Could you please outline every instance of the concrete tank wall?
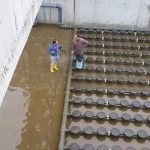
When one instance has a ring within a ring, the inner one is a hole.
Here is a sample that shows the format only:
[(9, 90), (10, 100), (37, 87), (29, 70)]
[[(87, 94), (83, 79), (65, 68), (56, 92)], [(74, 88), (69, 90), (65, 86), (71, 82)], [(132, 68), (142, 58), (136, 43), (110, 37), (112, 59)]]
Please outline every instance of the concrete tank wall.
[[(150, 27), (150, 23), (149, 19), (150, 15), (150, 0), (45, 0), (42, 2), (46, 3), (61, 4), (63, 8), (63, 23), (68, 24), (86, 25), (97, 26), (102, 26), (127, 27), (148, 28)], [(38, 14), (38, 19), (40, 22), (49, 23), (57, 23), (58, 19), (58, 14), (57, 9), (55, 9), (41, 8)]]
[(23, 1), (9, 0), (0, 0), (0, 106), (1, 104), (4, 96), (17, 64), (23, 49), (26, 42), (31, 29), (33, 23), (41, 4), (43, 0), (27, 0)]

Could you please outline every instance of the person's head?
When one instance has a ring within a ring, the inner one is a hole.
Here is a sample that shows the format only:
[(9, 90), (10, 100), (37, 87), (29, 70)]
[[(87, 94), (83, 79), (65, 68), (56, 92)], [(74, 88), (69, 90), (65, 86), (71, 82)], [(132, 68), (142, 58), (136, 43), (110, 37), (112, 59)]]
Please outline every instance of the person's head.
[(78, 35), (74, 35), (74, 39), (77, 41), (81, 40), (80, 39), (80, 36)]
[(57, 40), (53, 40), (53, 42), (52, 42), (54, 46), (56, 46), (58, 42)]
[(78, 38), (77, 37), (77, 35), (74, 35), (74, 39)]

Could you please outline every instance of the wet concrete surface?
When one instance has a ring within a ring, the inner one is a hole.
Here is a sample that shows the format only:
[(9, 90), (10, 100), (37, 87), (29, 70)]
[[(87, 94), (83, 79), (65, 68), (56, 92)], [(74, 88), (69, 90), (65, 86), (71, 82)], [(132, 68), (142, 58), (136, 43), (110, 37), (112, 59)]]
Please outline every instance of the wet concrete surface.
[[(22, 150), (57, 150), (59, 140), (64, 98), (65, 94), (66, 82), (68, 70), (68, 66), (70, 51), (71, 44), (73, 35), (73, 30), (65, 29), (61, 29), (54, 25), (45, 25), (39, 24), (38, 26), (33, 28), (31, 32), (18, 64), (8, 89), (2, 105), (0, 111), (0, 150), (11, 150), (15, 149)], [(66, 53), (61, 53), (59, 61), (58, 66), (60, 70), (53, 73), (49, 71), (50, 62), (48, 53), (47, 52), (49, 45), (53, 39), (56, 39), (65, 47)]]

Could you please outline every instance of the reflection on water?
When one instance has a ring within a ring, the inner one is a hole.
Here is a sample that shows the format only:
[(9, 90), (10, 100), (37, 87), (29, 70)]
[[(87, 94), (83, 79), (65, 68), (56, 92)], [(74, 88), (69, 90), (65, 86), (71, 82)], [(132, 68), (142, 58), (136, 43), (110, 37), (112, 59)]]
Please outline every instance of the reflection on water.
[(17, 87), (9, 86), (4, 102), (2, 104), (0, 111), (0, 134), (1, 136), (0, 141), (0, 145), (1, 149), (6, 150), (11, 150), (15, 149), (16, 144), (20, 143), (21, 141), (21, 137), (19, 133), (21, 132), (23, 126), (25, 125), (26, 113), (29, 105), (27, 100), (31, 97), (30, 96), (29, 92), (24, 89)]
[[(66, 81), (68, 68), (68, 63), (70, 52), (70, 47), (72, 39), (73, 34), (72, 30), (58, 28), (56, 25), (45, 25), (39, 24), (38, 27), (32, 29), (32, 30), (20, 59), (10, 84), (10, 88), (8, 90), (3, 103), (2, 108), (0, 111), (0, 129), (0, 149), (5, 150), (11, 150), (15, 149), (22, 150), (57, 150), (59, 139), (60, 130), (64, 96), (65, 96)], [(53, 39), (57, 39), (61, 45), (62, 43), (66, 49), (66, 53), (61, 53), (59, 61), (58, 66), (60, 70), (50, 74), (49, 68), (50, 64), (49, 56), (47, 52), (49, 44), (51, 43)], [(13, 88), (15, 87), (22, 87), (20, 88)]]

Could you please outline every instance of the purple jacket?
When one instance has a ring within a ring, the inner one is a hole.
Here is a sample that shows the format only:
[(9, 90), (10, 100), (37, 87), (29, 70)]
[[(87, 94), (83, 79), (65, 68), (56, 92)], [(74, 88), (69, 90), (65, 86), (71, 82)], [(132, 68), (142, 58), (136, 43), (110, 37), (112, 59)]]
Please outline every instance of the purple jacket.
[(77, 40), (73, 41), (73, 50), (75, 51), (75, 55), (79, 54), (83, 54), (84, 53), (83, 48), (84, 50), (84, 47), (88, 45), (88, 41), (85, 40), (80, 38), (78, 41), (75, 41)]

